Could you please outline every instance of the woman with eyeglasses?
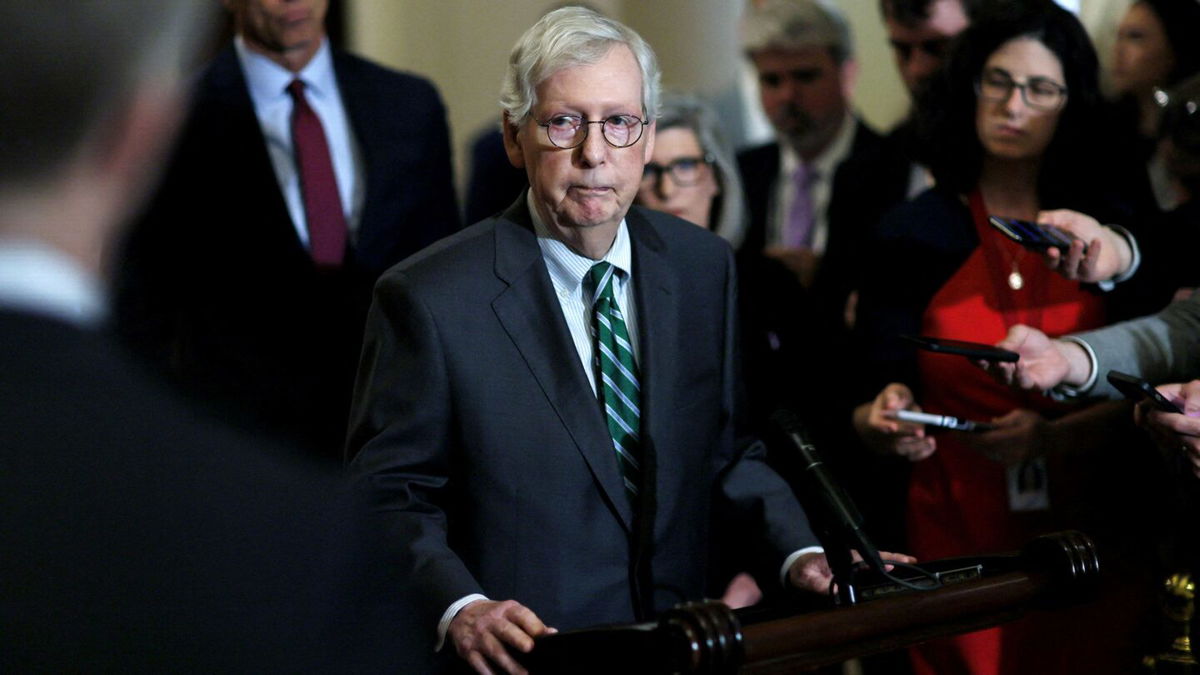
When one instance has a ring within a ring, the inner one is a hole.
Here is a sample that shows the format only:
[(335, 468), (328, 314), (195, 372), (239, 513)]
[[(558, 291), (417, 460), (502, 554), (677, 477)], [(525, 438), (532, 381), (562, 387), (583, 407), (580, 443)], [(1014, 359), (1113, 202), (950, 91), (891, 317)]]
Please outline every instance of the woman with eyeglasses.
[(742, 242), (745, 225), (744, 207), (741, 184), (732, 153), (721, 137), (713, 114), (708, 107), (695, 98), (681, 95), (668, 95), (664, 100), (656, 128), (656, 143), (652, 158), (645, 168), (642, 181), (636, 200), (646, 207), (669, 213), (690, 221), (723, 237), (735, 248)]
[[(864, 442), (911, 472), (907, 495), (908, 549), (922, 561), (1017, 549), (1040, 532), (1063, 528), (1050, 509), (1063, 506), (1059, 454), (1069, 447), (1084, 447), (1105, 431), (1090, 422), (1096, 410), (1081, 411), (1043, 396), (1008, 390), (965, 357), (916, 350), (897, 335), (921, 335), (993, 344), (1003, 339), (1009, 326), (1022, 322), (1054, 335), (1101, 326), (1105, 320), (1104, 297), (1094, 286), (1071, 280), (1049, 268), (1041, 253), (1021, 247), (988, 223), (992, 215), (1031, 221), (1045, 220), (1049, 209), (1070, 208), (1106, 218), (1108, 198), (1118, 195), (1113, 170), (1093, 145), (1102, 138), (1093, 125), (1099, 100), (1096, 56), (1078, 19), (1049, 0), (996, 3), (959, 37), (944, 70), (931, 81), (920, 129), (937, 186), (884, 216), (860, 293), (857, 330), (863, 341), (862, 378), (874, 399), (855, 410), (853, 425)], [(1096, 622), (1075, 615), (1053, 617), (1053, 628), (1037, 616), (996, 628), (929, 643), (911, 651), (916, 673), (1026, 673), (1127, 672)], [(1128, 239), (1113, 229), (1097, 227), (1098, 235), (1082, 244), (1116, 270), (1134, 254)], [(993, 425), (991, 431), (959, 432), (900, 422), (892, 416), (904, 408)], [(1080, 631), (1095, 631), (1096, 640), (1085, 640)], [(1122, 623), (1104, 616), (1110, 627)]]

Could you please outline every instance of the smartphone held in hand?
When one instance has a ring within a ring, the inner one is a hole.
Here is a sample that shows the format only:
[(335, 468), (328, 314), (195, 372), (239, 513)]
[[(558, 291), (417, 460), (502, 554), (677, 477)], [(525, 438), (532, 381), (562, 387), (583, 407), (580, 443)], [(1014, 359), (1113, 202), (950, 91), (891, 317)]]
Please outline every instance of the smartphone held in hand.
[(1177, 405), (1168, 399), (1152, 385), (1147, 381), (1139, 377), (1110, 369), (1107, 374), (1107, 381), (1128, 399), (1135, 401), (1149, 400), (1155, 409), (1163, 412), (1174, 413), (1179, 413), (1183, 412)]
[(1016, 362), (1020, 358), (1018, 353), (998, 348), (988, 344), (923, 336), (900, 335), (902, 339), (915, 343), (919, 348), (934, 352), (959, 355), (983, 361)]
[[(1008, 218), (993, 215), (989, 217), (989, 223), (995, 228), (1012, 240), (1028, 248), (1041, 252), (1054, 247), (1065, 254), (1077, 237), (1070, 233), (1052, 226), (1018, 219)], [(1085, 243), (1084, 252), (1087, 248)]]

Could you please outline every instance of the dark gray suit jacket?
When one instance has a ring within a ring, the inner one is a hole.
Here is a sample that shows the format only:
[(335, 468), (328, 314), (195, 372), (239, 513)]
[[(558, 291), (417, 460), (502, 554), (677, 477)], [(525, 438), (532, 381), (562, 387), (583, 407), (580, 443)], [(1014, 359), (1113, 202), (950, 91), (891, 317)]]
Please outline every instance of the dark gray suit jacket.
[(472, 592), (518, 600), (560, 630), (644, 618), (681, 600), (704, 597), (715, 521), (728, 524), (754, 544), (738, 550), (750, 554), (765, 583), (778, 586), (778, 571), (788, 553), (816, 543), (803, 512), (782, 480), (764, 464), (762, 444), (737, 441), (735, 425), (739, 380), (736, 356), (735, 273), (732, 252), (721, 239), (682, 220), (635, 207), (628, 215), (640, 339), (644, 452), (650, 468), (638, 514), (623, 493), (613, 448), (600, 407), (580, 365), (522, 198), (502, 216), (479, 223), (396, 265), (379, 280), (370, 314), (352, 414), (348, 453), (390, 527), (400, 570), (418, 584), (431, 630), (450, 603)]

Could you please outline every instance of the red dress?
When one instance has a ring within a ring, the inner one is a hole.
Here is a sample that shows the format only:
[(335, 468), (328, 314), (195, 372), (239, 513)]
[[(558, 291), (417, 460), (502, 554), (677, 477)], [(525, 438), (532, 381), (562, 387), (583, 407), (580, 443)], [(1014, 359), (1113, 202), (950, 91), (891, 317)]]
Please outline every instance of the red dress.
[[(1041, 256), (1014, 243), (986, 223), (987, 211), (978, 192), (969, 199), (980, 244), (934, 296), (922, 316), (922, 334), (992, 344), (1004, 338), (1009, 327), (1017, 323), (1035, 326), (1051, 336), (1097, 327), (1105, 323), (1101, 298), (1046, 268)], [(914, 465), (908, 493), (908, 522), (910, 553), (923, 560), (1016, 550), (1038, 533), (1045, 522), (1046, 511), (1015, 513), (1009, 509), (1005, 467), (962, 444), (957, 434), (939, 434), (934, 455)], [(1065, 670), (1056, 665), (1058, 649), (1045, 650), (1038, 640), (1063, 641), (1064, 633), (1038, 629), (1036, 618), (924, 645), (913, 650), (914, 668), (919, 675), (1079, 672), (1064, 663)], [(917, 355), (922, 405), (927, 412), (985, 421), (1021, 408), (1052, 414), (1059, 406), (1042, 395), (1019, 392), (998, 383), (966, 359), (924, 352)], [(1018, 291), (1009, 286), (1009, 276), (1017, 270), (1024, 283)], [(1034, 667), (1026, 659), (1037, 659)]]

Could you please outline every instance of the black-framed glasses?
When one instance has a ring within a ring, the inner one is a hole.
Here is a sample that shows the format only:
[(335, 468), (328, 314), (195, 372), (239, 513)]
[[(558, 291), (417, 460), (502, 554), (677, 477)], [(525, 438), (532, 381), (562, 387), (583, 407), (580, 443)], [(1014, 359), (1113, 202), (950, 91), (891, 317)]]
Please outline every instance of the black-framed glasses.
[(544, 128), (551, 143), (558, 148), (568, 149), (579, 147), (586, 139), (590, 125), (600, 124), (603, 137), (612, 147), (625, 148), (634, 144), (643, 136), (644, 127), (650, 122), (633, 115), (621, 114), (607, 117), (601, 120), (587, 120), (577, 115), (557, 115), (544, 122), (537, 122), (538, 126)]
[(673, 182), (680, 187), (688, 187), (696, 185), (701, 179), (705, 167), (712, 164), (714, 160), (712, 156), (706, 155), (702, 157), (678, 157), (665, 165), (654, 162), (647, 163), (644, 168), (642, 183), (646, 185), (658, 185), (663, 175), (669, 175)]
[(1020, 90), (1023, 101), (1032, 108), (1044, 111), (1053, 111), (1062, 107), (1067, 97), (1067, 88), (1047, 78), (1041, 77), (1032, 77), (1023, 84), (1016, 82), (1006, 71), (995, 69), (985, 73), (975, 81), (975, 89), (978, 96), (986, 100), (999, 102), (1008, 100), (1014, 88)]

